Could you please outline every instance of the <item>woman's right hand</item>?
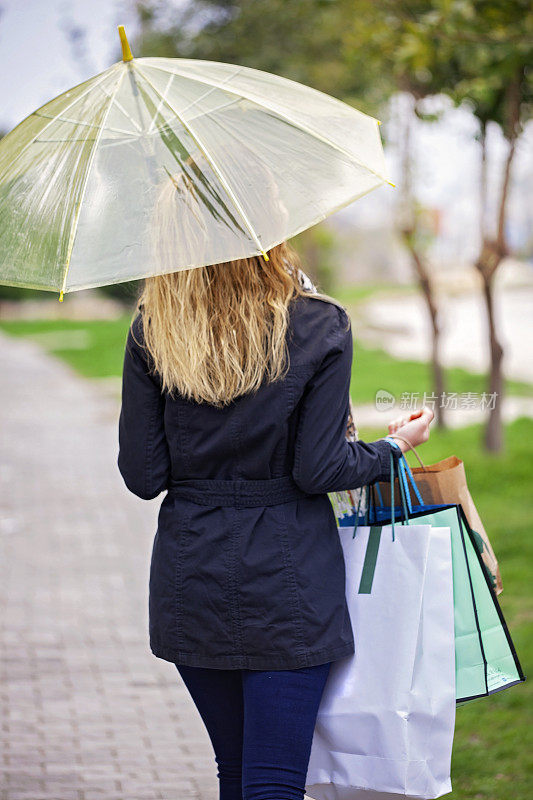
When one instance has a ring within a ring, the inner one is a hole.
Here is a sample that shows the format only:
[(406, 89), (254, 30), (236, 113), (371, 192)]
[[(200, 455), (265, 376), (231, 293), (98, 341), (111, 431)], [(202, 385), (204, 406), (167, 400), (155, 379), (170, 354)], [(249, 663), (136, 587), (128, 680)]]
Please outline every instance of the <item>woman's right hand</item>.
[[(429, 426), (434, 417), (434, 411), (428, 407), (423, 408), (407, 417), (396, 417), (388, 426), (389, 432), (389, 436), (394, 437), (395, 433), (407, 439), (412, 446), (417, 446), (425, 442), (429, 439)], [(404, 452), (409, 449), (408, 445), (401, 439), (396, 440)]]

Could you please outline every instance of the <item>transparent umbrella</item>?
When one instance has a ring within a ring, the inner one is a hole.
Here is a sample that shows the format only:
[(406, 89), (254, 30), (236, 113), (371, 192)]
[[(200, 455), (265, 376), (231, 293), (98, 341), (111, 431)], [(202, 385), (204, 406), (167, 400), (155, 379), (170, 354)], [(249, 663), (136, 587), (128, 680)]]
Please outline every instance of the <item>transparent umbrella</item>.
[(0, 283), (19, 286), (67, 292), (258, 255), (268, 259), (268, 249), (306, 229), (384, 183), (389, 183), (377, 120), (332, 97), (282, 77), (231, 64), (185, 59), (133, 58), (123, 27), (119, 27), (124, 59), (98, 75), (60, 95), (31, 114), (0, 141)]

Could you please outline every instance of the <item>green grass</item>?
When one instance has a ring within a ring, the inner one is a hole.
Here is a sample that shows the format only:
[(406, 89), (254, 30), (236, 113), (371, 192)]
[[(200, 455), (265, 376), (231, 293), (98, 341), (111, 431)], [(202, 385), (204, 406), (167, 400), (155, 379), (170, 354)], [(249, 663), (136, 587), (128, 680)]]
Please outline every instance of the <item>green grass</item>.
[[(117, 376), (121, 374), (125, 341), (131, 315), (125, 315), (116, 320), (77, 321), (73, 320), (0, 321), (0, 328), (15, 336), (25, 336), (40, 343), (51, 352), (60, 357), (81, 374), (92, 378)], [(382, 350), (369, 348), (356, 340), (354, 344), (354, 357), (351, 392), (355, 404), (373, 403), (377, 389), (385, 389), (393, 394), (399, 402), (402, 392), (419, 392), (420, 402), (425, 392), (430, 393), (432, 384), (430, 368), (427, 364), (415, 361), (396, 360)], [(486, 390), (486, 376), (455, 367), (446, 370), (448, 380), (446, 392), (482, 392)], [(516, 381), (506, 381), (506, 391), (513, 394), (533, 395), (533, 385)]]
[(419, 291), (415, 284), (392, 284), (389, 282), (382, 282), (380, 283), (366, 283), (340, 286), (336, 286), (332, 292), (332, 296), (336, 297), (343, 305), (347, 306), (356, 305), (363, 301), (382, 293), (407, 294)]
[[(95, 320), (87, 321), (65, 320), (4, 320), (0, 322), (0, 328), (11, 335), (26, 337), (40, 343), (48, 350), (62, 359), (82, 375), (92, 378), (103, 378), (121, 375), (126, 337), (131, 318), (129, 314), (114, 320)], [(55, 342), (51, 339), (55, 334)]]
[[(488, 455), (481, 448), (481, 425), (441, 432), (433, 428), (429, 441), (417, 449), (425, 463), (432, 463), (453, 454), (464, 460), (470, 490), (499, 561), (504, 588), (499, 600), (510, 630), (527, 681), (488, 698), (483, 698), (458, 709), (452, 764), (452, 800), (529, 800), (533, 795), (533, 761), (530, 740), (532, 718), (529, 709), (533, 700), (533, 601), (531, 589), (533, 582), (532, 566), (533, 562), (533, 494), (531, 487), (533, 472), (533, 419), (520, 418), (505, 427), (505, 451), (499, 456)], [(382, 430), (359, 428), (361, 439), (372, 441), (384, 435)], [(407, 459), (414, 467), (418, 464), (411, 454)]]
[[(425, 392), (431, 393), (432, 381), (431, 369), (429, 364), (413, 360), (397, 360), (382, 350), (368, 347), (354, 339), (354, 355), (352, 369), (351, 394), (355, 403), (373, 402), (377, 389), (385, 389), (390, 392), (399, 400), (403, 392), (419, 392), (419, 406)], [(481, 373), (475, 373), (461, 367), (453, 367), (445, 369), (447, 393), (482, 392), (487, 390), (487, 377)], [(527, 396), (533, 395), (533, 386), (527, 383), (513, 380), (506, 380), (505, 385), (506, 393)]]

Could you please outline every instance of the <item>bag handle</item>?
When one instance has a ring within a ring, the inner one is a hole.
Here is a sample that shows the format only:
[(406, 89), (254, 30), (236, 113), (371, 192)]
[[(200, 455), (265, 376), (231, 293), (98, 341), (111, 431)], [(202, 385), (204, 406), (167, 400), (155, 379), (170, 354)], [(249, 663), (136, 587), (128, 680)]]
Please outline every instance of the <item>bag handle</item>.
[[(395, 465), (395, 460), (391, 451), (390, 458), (391, 467), (390, 472), (391, 498), (391, 523), (392, 541), (395, 541), (395, 502), (394, 495)], [(408, 523), (411, 508), (408, 509), (406, 501), (406, 495), (404, 482), (401, 477), (399, 469), (398, 474), (398, 481), (403, 513), (402, 524), (404, 525)], [(399, 466), (401, 462), (398, 462)]]
[[(395, 541), (395, 493), (394, 486), (395, 478), (398, 477), (400, 496), (403, 511), (402, 524), (407, 524), (411, 509), (408, 510), (408, 504), (406, 501), (406, 495), (404, 482), (399, 473), (395, 475), (395, 460), (391, 451), (390, 456), (390, 480), (391, 502), (391, 524), (392, 540)], [(374, 523), (378, 522), (376, 511), (375, 492), (379, 493), (380, 507), (383, 507), (383, 502), (379, 486), (373, 483), (372, 487), (367, 486), (368, 496), (367, 514), (365, 518), (365, 524), (369, 525), (368, 516), (368, 511), (371, 505), (370, 498), (373, 498), (372, 508), (374, 515)]]
[(405, 442), (409, 446), (410, 450), (412, 450), (420, 464), (420, 465), (424, 471), (427, 471), (427, 467), (423, 462), (414, 445), (405, 437), (396, 433), (394, 433), (389, 436), (397, 438)]
[[(414, 493), (420, 505), (424, 505), (422, 497), (416, 484), (410, 467), (405, 457), (405, 455), (402, 451), (399, 461), (399, 473), (398, 477), (399, 483), (402, 479), (405, 484), (408, 507), (410, 512), (412, 511), (411, 499), (407, 484), (407, 476), (408, 476)], [(405, 442), (414, 453), (424, 471), (428, 471), (428, 468), (426, 467), (414, 446), (407, 438), (398, 434), (394, 433), (389, 436), (397, 438)]]
[[(400, 494), (402, 504), (403, 514), (402, 524), (404, 525), (408, 523), (408, 519), (409, 519), (412, 512), (412, 507), (410, 503), (410, 497), (408, 492), (406, 493), (406, 482), (402, 481), (399, 474), (398, 478)], [(399, 469), (401, 469), (401, 460), (399, 463)], [(406, 495), (407, 493), (407, 502), (406, 499)]]
[[(402, 522), (403, 525), (407, 524), (412, 512), (412, 507), (410, 501), (410, 495), (406, 491), (407, 481), (403, 468), (402, 459), (405, 461), (403, 454), (398, 462), (398, 475), (395, 474), (395, 459), (391, 450), (390, 457), (390, 476), (391, 498), (391, 523), (392, 541), (395, 541), (395, 507), (394, 486), (395, 478), (398, 477), (399, 490), (403, 513)], [(376, 512), (375, 491), (379, 496), (380, 506), (383, 507), (383, 501), (378, 484), (364, 486), (366, 493), (366, 506), (364, 518), (365, 527), (371, 524), (372, 510), (374, 513), (374, 522), (377, 522)], [(354, 531), (352, 537), (355, 538), (358, 525), (359, 513), (362, 495), (362, 490), (359, 497), (355, 519)], [(415, 491), (422, 505), (422, 500), (415, 484), (407, 462), (405, 462)]]
[[(407, 475), (409, 478), (413, 492), (420, 505), (424, 505), (423, 499), (415, 482), (411, 470), (403, 452), (400, 452), (400, 456), (398, 460), (398, 480), (399, 484), (404, 483), (403, 487), (405, 494), (410, 514), (412, 510), (411, 496), (407, 482)], [(390, 434), (384, 439), (390, 441), (394, 438), (398, 438), (407, 443), (408, 447), (412, 448), (419, 461), (422, 465), (424, 470), (426, 469), (420, 457), (408, 439), (400, 435), (394, 434)], [(380, 504), (383, 504), (380, 492)], [(395, 443), (396, 449), (400, 446)]]
[(403, 479), (408, 499), (410, 511), (412, 511), (409, 488), (408, 487), (407, 476), (412, 487), (414, 495), (417, 499), (419, 504), (423, 507), (424, 502), (409, 465), (403, 453), (400, 459), (400, 472)]

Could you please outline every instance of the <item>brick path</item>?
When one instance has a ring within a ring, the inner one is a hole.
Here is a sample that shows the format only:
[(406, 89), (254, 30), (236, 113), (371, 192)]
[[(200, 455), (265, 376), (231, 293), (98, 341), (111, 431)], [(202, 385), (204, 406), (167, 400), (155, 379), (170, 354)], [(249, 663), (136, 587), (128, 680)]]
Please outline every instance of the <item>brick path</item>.
[(207, 800), (217, 798), (216, 768), (207, 734), (175, 667), (154, 657), (148, 648), (147, 603), (149, 561), (159, 501), (145, 503), (126, 492), (117, 469), (117, 402), (30, 343), (0, 337), (0, 717), (0, 800)]

